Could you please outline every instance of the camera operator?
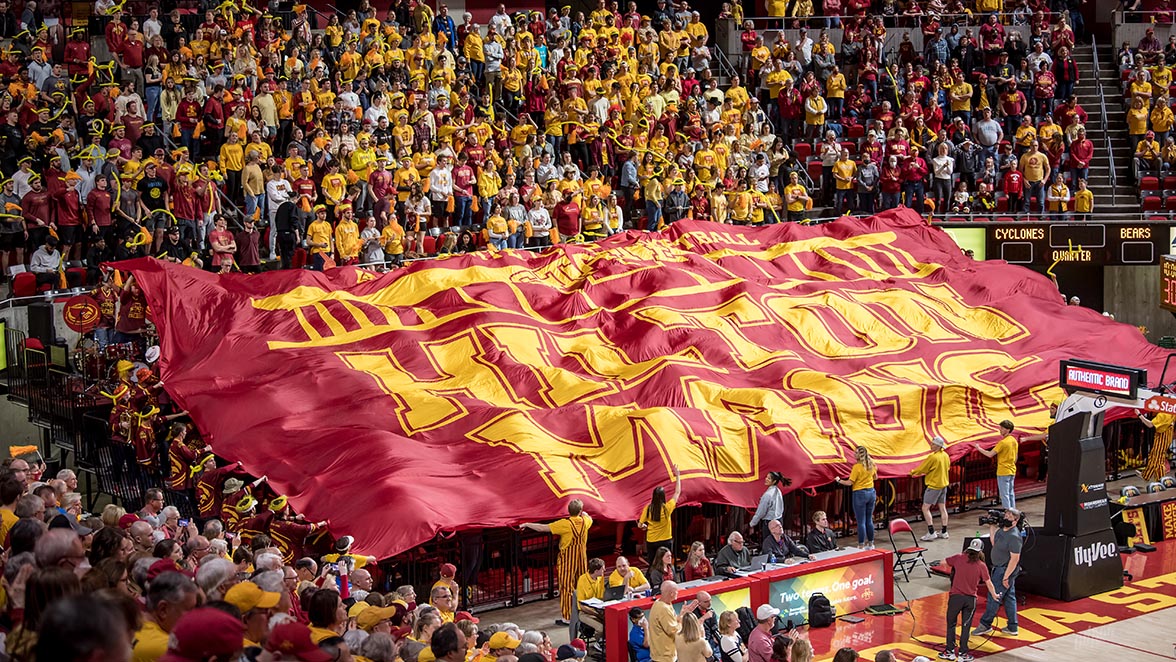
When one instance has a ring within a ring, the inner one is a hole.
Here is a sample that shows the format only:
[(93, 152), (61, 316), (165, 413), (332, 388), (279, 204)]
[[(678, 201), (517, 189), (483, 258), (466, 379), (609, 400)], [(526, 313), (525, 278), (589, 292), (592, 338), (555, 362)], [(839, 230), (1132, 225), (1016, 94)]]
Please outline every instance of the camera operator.
[(979, 627), (972, 631), (972, 636), (984, 636), (994, 630), (993, 622), (1002, 603), (1004, 604), (1007, 626), (1002, 630), (1004, 634), (1014, 636), (1018, 634), (1016, 607), (1015, 580), (1019, 572), (1019, 563), (1023, 541), (1018, 525), (1022, 514), (1014, 508), (1005, 508), (999, 527), (995, 524), (989, 524), (989, 532), (992, 543), (991, 555), (993, 564), (991, 576), (1000, 596), (1000, 600), (988, 599), (985, 611), (980, 620)]

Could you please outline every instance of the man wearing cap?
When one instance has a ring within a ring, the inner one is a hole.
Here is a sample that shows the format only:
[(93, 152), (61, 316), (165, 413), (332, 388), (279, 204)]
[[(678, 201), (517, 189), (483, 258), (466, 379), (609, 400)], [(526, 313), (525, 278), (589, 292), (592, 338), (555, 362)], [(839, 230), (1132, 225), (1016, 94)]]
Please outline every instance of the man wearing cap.
[[(948, 557), (944, 562), (951, 568), (951, 587), (949, 591), (945, 648), (940, 658), (962, 662), (970, 662), (974, 659), (969, 652), (969, 636), (976, 605), (976, 595), (979, 585), (988, 587), (988, 601), (999, 601), (1000, 597), (990, 577), (989, 571), (984, 559), (982, 538), (975, 538), (970, 543), (965, 552)], [(962, 628), (960, 632), (960, 646), (957, 653), (955, 645), (957, 625), (962, 615)]]
[[(936, 435), (931, 441), (932, 451), (921, 464), (910, 472), (910, 476), (925, 476), (925, 491), (923, 497), (922, 512), (929, 531), (921, 540), (930, 541), (939, 538), (948, 539), (948, 512), (946, 504), (949, 481), (950, 458), (945, 451), (945, 439)], [(932, 513), (932, 506), (938, 504), (941, 520), (941, 532), (936, 534)]]
[(286, 622), (273, 628), (264, 646), (265, 650), (271, 653), (281, 655), (280, 660), (298, 660), (302, 662), (334, 662), (334, 658), (321, 649), (312, 641), (310, 630), (307, 625), (296, 622)]
[(258, 647), (265, 641), (269, 627), (269, 620), (281, 598), (281, 593), (264, 591), (256, 584), (249, 580), (235, 585), (225, 593), (224, 600), (238, 608), (242, 614), (241, 619), (244, 626), (245, 647)]
[(59, 280), (58, 269), (61, 264), (61, 253), (57, 250), (58, 242), (56, 237), (49, 235), (44, 238), (44, 243), (33, 253), (30, 259), (29, 269), (34, 275), (38, 286), (47, 284), (56, 287)]
[(207, 607), (191, 610), (178, 619), (172, 631), (166, 654), (159, 658), (159, 662), (230, 662), (238, 659), (244, 647), (253, 645), (246, 640), (246, 632), (240, 622), (224, 611)]
[(756, 616), (757, 624), (749, 636), (747, 645), (748, 657), (748, 662), (771, 662), (772, 658), (773, 640), (772, 630), (774, 629), (780, 611), (769, 604), (762, 604), (756, 610)]

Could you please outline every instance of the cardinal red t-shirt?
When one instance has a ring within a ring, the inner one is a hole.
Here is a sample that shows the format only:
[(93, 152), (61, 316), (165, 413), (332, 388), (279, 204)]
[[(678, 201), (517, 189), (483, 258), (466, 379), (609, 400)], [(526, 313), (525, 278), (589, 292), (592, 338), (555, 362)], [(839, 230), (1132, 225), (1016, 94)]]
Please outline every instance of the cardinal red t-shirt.
[(979, 560), (974, 563), (969, 562), (967, 555), (962, 553), (947, 558), (945, 562), (954, 569), (954, 577), (949, 594), (958, 595), (975, 595), (979, 586), (983, 585), (990, 576), (989, 571), (985, 563)]

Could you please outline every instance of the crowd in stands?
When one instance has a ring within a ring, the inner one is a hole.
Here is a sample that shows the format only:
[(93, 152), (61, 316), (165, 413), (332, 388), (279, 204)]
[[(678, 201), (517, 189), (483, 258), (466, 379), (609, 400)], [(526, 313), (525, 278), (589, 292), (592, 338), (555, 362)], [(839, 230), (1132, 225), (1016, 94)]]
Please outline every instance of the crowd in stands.
[[(40, 285), (50, 286), (66, 265), (83, 260), (92, 273), (102, 261), (145, 255), (214, 270), (257, 271), (263, 261), (280, 259), (282, 267), (364, 264), (383, 267), (430, 255), (594, 240), (625, 229), (654, 230), (685, 217), (745, 225), (805, 219), (815, 204), (862, 215), (903, 204), (938, 214), (1048, 213), (1060, 218), (1091, 213), (1094, 202), (1085, 185), (1094, 148), (1083, 132), (1087, 116), (1072, 94), (1082, 73), (1073, 58), (1077, 4), (1027, 0), (1002, 8), (1000, 2), (856, 2), (788, 3), (786, 23), (801, 30), (794, 40), (746, 25), (732, 71), (711, 40), (710, 30), (687, 2), (658, 2), (656, 11), (642, 15), (632, 1), (598, 0), (588, 15), (568, 8), (511, 15), (502, 4), (486, 26), (412, 0), (397, 0), (384, 12), (370, 6), (328, 19), (300, 4), (287, 16), (266, 15), (246, 2), (209, 9), (198, 24), (174, 11), (132, 17), (113, 4), (101, 36), (72, 28), (65, 44), (53, 44), (38, 12), (0, 13), (14, 40), (0, 71), (7, 83), (0, 151), (5, 209), (0, 217), (0, 268), (26, 262)], [(738, 6), (725, 5), (719, 19), (742, 20)], [(826, 24), (844, 30), (839, 44), (831, 43)], [(910, 30), (921, 30), (926, 47), (914, 49)], [(843, 17), (814, 19), (819, 10)]]
[[(1162, 44), (1156, 36), (1154, 27), (1148, 27), (1144, 36), (1134, 47), (1128, 42), (1122, 44), (1117, 53), (1118, 66), (1121, 76), (1129, 139), (1134, 158), (1133, 174), (1145, 198), (1145, 210), (1158, 209), (1160, 201), (1158, 193), (1163, 190), (1176, 189), (1176, 181), (1169, 182), (1171, 186), (1162, 185), (1176, 163), (1176, 141), (1172, 134), (1173, 125), (1176, 121), (1171, 96), (1173, 73), (1172, 67), (1176, 65), (1176, 36), (1170, 37), (1167, 44)], [(1151, 201), (1146, 197), (1151, 193), (1157, 194)]]

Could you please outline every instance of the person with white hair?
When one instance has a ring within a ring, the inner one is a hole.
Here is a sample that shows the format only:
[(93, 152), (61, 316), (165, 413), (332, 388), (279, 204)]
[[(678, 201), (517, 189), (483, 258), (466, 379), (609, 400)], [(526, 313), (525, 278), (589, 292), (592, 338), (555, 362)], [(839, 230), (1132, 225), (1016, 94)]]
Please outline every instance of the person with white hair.
[(217, 539), (209, 541), (209, 546), (210, 557), (205, 557), (210, 559), (219, 557), (222, 558), (228, 554), (228, 543), (223, 539)]
[(202, 589), (208, 601), (222, 600), (227, 590), (237, 583), (237, 567), (230, 560), (222, 558), (213, 558), (200, 565), (195, 578), (197, 585)]
[(64, 482), (67, 490), (71, 492), (78, 490), (78, 479), (75, 472), (69, 469), (62, 469), (56, 474), (56, 479)]
[[(950, 458), (945, 451), (946, 442), (941, 436), (935, 436), (931, 442), (932, 451), (917, 468), (911, 471), (910, 476), (925, 476), (925, 488), (922, 507), (923, 516), (929, 531), (921, 540), (928, 541), (938, 538), (948, 539), (948, 511), (946, 503), (949, 481)], [(932, 505), (938, 505), (941, 519), (941, 533), (936, 534), (932, 513)]]
[(254, 562), (254, 567), (256, 571), (280, 571), (282, 568), (282, 559), (280, 555), (269, 552), (263, 552), (256, 555)]

